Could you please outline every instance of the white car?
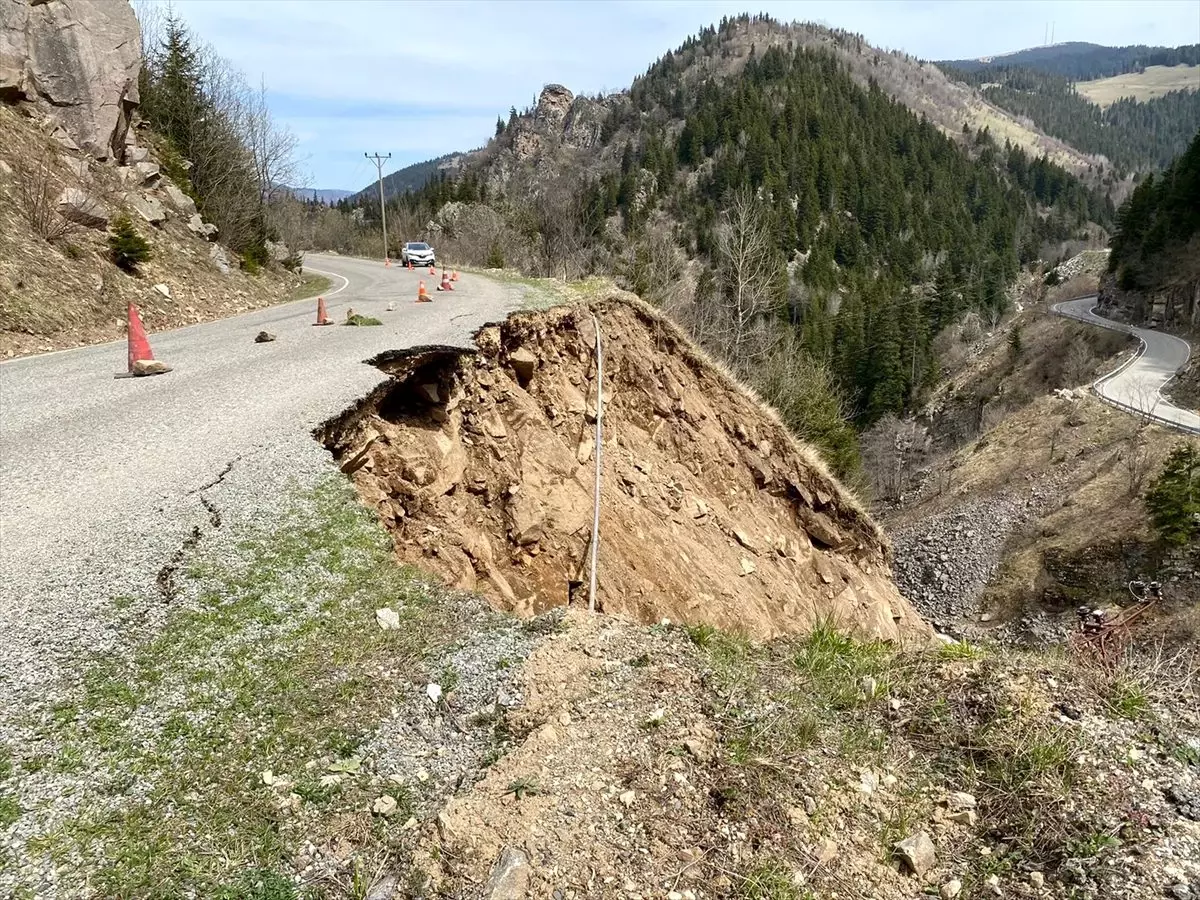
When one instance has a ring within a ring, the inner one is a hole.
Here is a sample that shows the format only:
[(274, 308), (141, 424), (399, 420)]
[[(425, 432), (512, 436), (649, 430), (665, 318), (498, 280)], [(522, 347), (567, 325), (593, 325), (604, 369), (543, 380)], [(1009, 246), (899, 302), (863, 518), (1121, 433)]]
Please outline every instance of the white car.
[(435, 249), (425, 242), (406, 242), (401, 249), (401, 263), (406, 266), (411, 262), (414, 267), (422, 267), (436, 265)]

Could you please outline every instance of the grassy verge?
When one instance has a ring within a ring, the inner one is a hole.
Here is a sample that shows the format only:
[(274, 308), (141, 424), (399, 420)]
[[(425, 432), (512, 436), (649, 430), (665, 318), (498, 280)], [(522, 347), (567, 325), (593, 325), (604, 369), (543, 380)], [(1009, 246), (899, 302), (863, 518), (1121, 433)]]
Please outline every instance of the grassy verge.
[[(391, 788), (402, 808), (389, 818), (371, 813), (386, 773), (375, 772), (359, 748), (424, 668), (427, 656), (446, 647), (455, 623), (437, 588), (395, 565), (387, 537), (343, 482), (332, 480), (294, 499), (278, 527), (250, 536), (232, 557), (199, 561), (188, 574), (199, 585), (198, 600), (121, 660), (94, 659), (87, 669), (80, 701), (57, 712), (62, 750), (49, 764), (62, 772), (85, 772), (102, 797), (57, 832), (39, 839), (33, 850), (92, 872), (90, 882), (100, 897), (290, 898), (298, 895), (290, 872), (306, 868), (301, 851), (308, 841), (344, 862), (340, 874), (313, 872), (302, 896), (346, 896), (368, 882), (379, 860), (403, 858), (412, 789)], [(375, 610), (384, 605), (399, 611), (400, 628), (386, 631), (376, 626)]]
[[(887, 644), (856, 641), (824, 625), (809, 635), (761, 646), (702, 626), (688, 631), (706, 658), (717, 697), (725, 770), (716, 792), (729, 816), (756, 824), (761, 853), (744, 864), (744, 897), (777, 896), (762, 888), (776, 874), (806, 867), (793, 839), (779, 844), (777, 835), (809, 830), (805, 840), (814, 845), (835, 828), (874, 836), (868, 849), (881, 867), (891, 865), (894, 844), (921, 829), (938, 828), (938, 861), (949, 862), (968, 890), (982, 890), (985, 878), (1017, 867), (1053, 867), (1088, 850), (1094, 857), (1119, 846), (1112, 822), (1138, 815), (1112, 802), (1112, 786), (1089, 780), (1080, 762), (1110, 752), (1056, 709), (1055, 694), (1116, 721), (1148, 714), (1147, 701), (1127, 672), (1100, 676), (1064, 658), (955, 645), (934, 651), (904, 651)], [(962, 824), (947, 821), (943, 805), (954, 792), (968, 792), (978, 801)], [(971, 851), (982, 838), (997, 849), (985, 857)], [(778, 896), (807, 896), (799, 891)]]
[(328, 291), (332, 285), (331, 279), (324, 275), (306, 272), (302, 276), (301, 282), (290, 290), (287, 297), (287, 301), (305, 299), (322, 294)]
[(504, 284), (516, 285), (523, 289), (522, 308), (528, 310), (542, 310), (557, 306), (600, 299), (621, 291), (610, 279), (594, 275), (581, 281), (566, 282), (555, 278), (544, 278), (528, 276), (511, 269), (463, 269), (459, 270), (483, 276)]

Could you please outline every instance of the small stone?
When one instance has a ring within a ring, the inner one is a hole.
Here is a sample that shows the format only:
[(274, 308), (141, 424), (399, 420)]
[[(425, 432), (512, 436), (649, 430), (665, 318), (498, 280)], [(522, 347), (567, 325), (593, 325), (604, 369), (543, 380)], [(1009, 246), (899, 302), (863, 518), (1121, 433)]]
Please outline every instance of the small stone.
[(418, 782), (423, 783), (428, 782), (430, 775), (426, 769), (422, 768), (417, 771), (416, 776)]
[(711, 757), (711, 752), (707, 744), (699, 738), (690, 737), (683, 740), (683, 746), (687, 753), (693, 757), (697, 762), (707, 762)]
[(396, 811), (398, 804), (396, 799), (390, 795), (382, 795), (375, 800), (372, 808), (374, 813), (383, 816), (390, 816)]
[(1039, 871), (1033, 871), (1029, 873), (1028, 878), (1031, 885), (1036, 888), (1040, 888), (1044, 886), (1045, 881), (1044, 874)]
[(657, 708), (650, 713), (646, 720), (646, 724), (651, 727), (655, 727), (661, 725), (665, 716), (665, 708)]
[(920, 831), (897, 843), (894, 847), (897, 856), (910, 872), (922, 878), (936, 863), (936, 853), (933, 843), (926, 832)]
[(943, 884), (939, 889), (939, 896), (944, 900), (952, 900), (960, 895), (962, 889), (962, 882), (957, 879), (951, 879)]
[(419, 386), (419, 391), (423, 399), (427, 402), (433, 404), (440, 404), (441, 398), (439, 386), (435, 383), (428, 383)]
[(1002, 891), (1000, 887), (1000, 879), (998, 875), (993, 874), (987, 878), (984, 882), (985, 887), (994, 895), (998, 896), (1002, 895)]
[(375, 611), (376, 622), (382, 630), (395, 630), (400, 628), (400, 619), (397, 611), (389, 608), (380, 608)]
[(973, 794), (963, 792), (951, 792), (947, 801), (948, 806), (952, 809), (974, 809), (977, 805), (977, 801)]
[(1192, 900), (1193, 894), (1188, 885), (1183, 883), (1176, 883), (1170, 887), (1169, 891), (1171, 896), (1177, 900)]
[(752, 561), (745, 557), (740, 557), (740, 573), (743, 577), (756, 571), (756, 566)]
[(276, 335), (266, 331), (260, 331), (256, 336), (254, 340), (255, 343), (261, 343), (272, 342), (276, 340)]
[(163, 374), (167, 373), (171, 371), (171, 367), (160, 361), (152, 360), (138, 360), (134, 362), (132, 369), (132, 374), (139, 377)]
[(814, 854), (818, 865), (826, 865), (838, 857), (839, 850), (837, 843), (829, 838), (820, 842), (815, 849)]
[(618, 797), (621, 804), (628, 808), (632, 806), (636, 799), (636, 795), (634, 791), (630, 790), (623, 793)]
[(860, 687), (865, 697), (869, 700), (875, 697), (878, 687), (877, 681), (873, 676), (867, 675), (862, 678), (860, 682)]
[(980, 621), (984, 623), (990, 622), (993, 618), (993, 614), (990, 612), (985, 612), (980, 615)]
[(531, 869), (527, 856), (521, 850), (510, 846), (502, 850), (493, 868), (482, 895), (485, 900), (523, 900), (528, 892), (531, 875)]
[(880, 784), (880, 780), (878, 775), (868, 770), (863, 770), (860, 775), (860, 781), (858, 786), (858, 790), (865, 795), (870, 795), (877, 791)]
[(428, 683), (426, 689), (426, 693), (431, 702), (436, 705), (442, 697), (443, 693), (441, 686), (436, 683)]
[(974, 826), (976, 822), (977, 816), (976, 812), (971, 809), (955, 810), (946, 817), (953, 822), (970, 826)]
[(170, 287), (164, 283), (154, 284), (153, 289), (165, 298), (169, 299), (171, 296)]

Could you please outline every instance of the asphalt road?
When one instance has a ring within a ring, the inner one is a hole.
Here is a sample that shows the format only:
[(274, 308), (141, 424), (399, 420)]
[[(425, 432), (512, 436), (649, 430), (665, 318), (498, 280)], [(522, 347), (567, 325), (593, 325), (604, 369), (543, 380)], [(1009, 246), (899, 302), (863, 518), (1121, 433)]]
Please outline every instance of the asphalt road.
[(1191, 350), (1187, 342), (1172, 335), (1149, 329), (1138, 328), (1114, 322), (1095, 314), (1096, 296), (1055, 304), (1054, 309), (1058, 314), (1101, 327), (1132, 334), (1142, 342), (1142, 351), (1132, 362), (1096, 382), (1096, 389), (1103, 397), (1115, 403), (1172, 423), (1184, 429), (1200, 433), (1200, 416), (1194, 411), (1175, 406), (1162, 396), (1161, 390), (1188, 361)]
[[(433, 304), (414, 304), (419, 277), (434, 287), (429, 275), (358, 259), (311, 255), (308, 268), (332, 275), (335, 283), (327, 295), (330, 317), (341, 323), (348, 307), (383, 320), (384, 327), (314, 327), (316, 300), (298, 301), (228, 319), (149, 336), (155, 356), (175, 368), (170, 374), (146, 378), (113, 378), (126, 367), (126, 345), (118, 342), (0, 363), (0, 649), (0, 738), (4, 738), (6, 716), (57, 679), (78, 654), (115, 645), (103, 608), (116, 596), (148, 597), (160, 591), (158, 576), (195, 529), (213, 528), (211, 505), (229, 522), (278, 505), (290, 485), (310, 483), (333, 469), (327, 454), (311, 437), (312, 429), (371, 390), (385, 376), (362, 361), (384, 350), (429, 343), (466, 344), (477, 326), (500, 318), (520, 303), (523, 288), (472, 275), (463, 275), (454, 294), (437, 294)], [(253, 343), (260, 329), (277, 334), (275, 343)]]

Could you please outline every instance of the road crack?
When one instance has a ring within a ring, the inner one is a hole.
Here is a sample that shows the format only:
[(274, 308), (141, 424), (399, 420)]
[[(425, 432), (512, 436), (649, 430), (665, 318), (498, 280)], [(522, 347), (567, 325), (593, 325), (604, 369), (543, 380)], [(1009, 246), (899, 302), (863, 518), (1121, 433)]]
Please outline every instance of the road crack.
[[(170, 603), (177, 599), (181, 592), (178, 582), (178, 574), (184, 560), (190, 552), (196, 548), (206, 532), (197, 524), (157, 574), (156, 581), (160, 595), (165, 603)], [(215, 478), (185, 495), (199, 494), (199, 501), (207, 513), (210, 531), (221, 527), (222, 517), (218, 506), (203, 493), (221, 484), (232, 471), (235, 464), (242, 458), (238, 456), (228, 462)]]

